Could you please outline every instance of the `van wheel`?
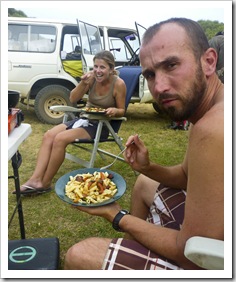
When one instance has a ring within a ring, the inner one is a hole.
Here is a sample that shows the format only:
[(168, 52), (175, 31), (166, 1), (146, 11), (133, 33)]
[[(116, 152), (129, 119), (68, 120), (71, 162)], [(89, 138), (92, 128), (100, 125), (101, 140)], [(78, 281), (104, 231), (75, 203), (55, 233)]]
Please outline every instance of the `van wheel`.
[(59, 85), (50, 85), (41, 89), (36, 96), (34, 106), (36, 115), (41, 122), (55, 125), (60, 123), (62, 122), (64, 113), (62, 112), (55, 112), (51, 110), (50, 109), (51, 106), (58, 105), (67, 105), (72, 106), (72, 105), (69, 99), (70, 91), (69, 89), (63, 86)]
[(152, 103), (154, 109), (157, 113), (162, 114), (162, 112), (157, 104), (158, 103), (153, 102), (155, 103)]

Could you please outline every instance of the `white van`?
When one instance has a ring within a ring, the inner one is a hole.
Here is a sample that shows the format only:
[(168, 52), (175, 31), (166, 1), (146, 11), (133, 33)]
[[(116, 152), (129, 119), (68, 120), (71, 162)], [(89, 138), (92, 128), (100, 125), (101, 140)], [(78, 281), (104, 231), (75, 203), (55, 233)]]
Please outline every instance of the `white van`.
[[(101, 26), (94, 26), (85, 22), (77, 21), (77, 24), (71, 24), (47, 20), (47, 21), (33, 18), (9, 17), (8, 20), (8, 89), (13, 89), (19, 91), (21, 96), (20, 101), (25, 104), (29, 105), (29, 101), (33, 101), (35, 112), (39, 120), (45, 123), (57, 124), (62, 121), (63, 113), (51, 111), (50, 108), (53, 105), (70, 105), (69, 96), (70, 92), (78, 83), (82, 74), (85, 73), (93, 68), (93, 57), (95, 53), (103, 49), (110, 50), (114, 55), (117, 67), (127, 86), (127, 92), (132, 92), (131, 103), (153, 103), (154, 108), (158, 112), (158, 108), (154, 101), (148, 89), (147, 84), (142, 75), (138, 56), (140, 44), (140, 40), (137, 31), (131, 29)], [(132, 83), (137, 75), (139, 77), (133, 86)], [(82, 105), (86, 99), (85, 95)]]

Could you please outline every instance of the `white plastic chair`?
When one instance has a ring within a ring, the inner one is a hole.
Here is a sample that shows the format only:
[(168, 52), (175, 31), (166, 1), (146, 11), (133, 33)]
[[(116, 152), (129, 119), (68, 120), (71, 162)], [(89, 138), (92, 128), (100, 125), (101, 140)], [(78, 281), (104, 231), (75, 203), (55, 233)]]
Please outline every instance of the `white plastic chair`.
[(189, 238), (186, 243), (184, 253), (187, 258), (194, 263), (200, 267), (210, 270), (223, 270), (224, 268), (224, 241), (208, 238), (196, 236)]

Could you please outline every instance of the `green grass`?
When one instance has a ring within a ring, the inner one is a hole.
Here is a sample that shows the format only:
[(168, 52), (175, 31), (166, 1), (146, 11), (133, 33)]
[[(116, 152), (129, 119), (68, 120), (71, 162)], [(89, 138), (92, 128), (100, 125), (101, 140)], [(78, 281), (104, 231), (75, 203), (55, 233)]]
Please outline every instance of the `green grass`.
[[(58, 237), (60, 242), (60, 269), (63, 269), (64, 257), (68, 248), (77, 242), (91, 236), (106, 237), (110, 238), (122, 235), (113, 230), (110, 223), (99, 217), (93, 217), (74, 209), (69, 205), (61, 201), (54, 192), (34, 197), (22, 197), (23, 209), (25, 225), (26, 238), (35, 238)], [(176, 131), (169, 129), (170, 121), (167, 117), (157, 114), (152, 107), (152, 105), (142, 105), (137, 104), (129, 106), (127, 113), (127, 122), (123, 122), (119, 134), (125, 142), (130, 135), (136, 133), (140, 134), (142, 139), (148, 148), (151, 160), (164, 165), (173, 165), (182, 161), (186, 148), (188, 132), (184, 131)], [(38, 150), (40, 146), (42, 138), (44, 132), (53, 126), (40, 123), (36, 117), (33, 109), (27, 110), (25, 106), (20, 106), (24, 114), (26, 123), (30, 123), (32, 127), (32, 133), (27, 140), (21, 144), (19, 150), (22, 156), (23, 161), (19, 169), (20, 177), (20, 184), (24, 183), (31, 175), (36, 161)], [(136, 179), (135, 175), (129, 166), (123, 162), (118, 161), (112, 166), (111, 170), (115, 171), (122, 175), (125, 179), (127, 184), (127, 190), (125, 194), (119, 201), (120, 205), (124, 208), (129, 209), (131, 192)], [(53, 184), (63, 175), (68, 172), (82, 167), (68, 160), (65, 160), (54, 179)], [(9, 235), (9, 240), (19, 239), (20, 235), (18, 215), (16, 214), (8, 231)], [(10, 219), (16, 203), (16, 197), (11, 193), (15, 189), (13, 180), (9, 180), (9, 202), (8, 206), (9, 212), (8, 218)], [(110, 163), (112, 159), (108, 157), (104, 163), (98, 155), (95, 163), (95, 167), (100, 167)], [(114, 147), (113, 143), (108, 143), (101, 145), (105, 148), (118, 153), (119, 149)], [(12, 169), (10, 161), (8, 164), (9, 175), (12, 175)], [(71, 145), (69, 150), (78, 153)], [(80, 156), (87, 154), (80, 151)]]

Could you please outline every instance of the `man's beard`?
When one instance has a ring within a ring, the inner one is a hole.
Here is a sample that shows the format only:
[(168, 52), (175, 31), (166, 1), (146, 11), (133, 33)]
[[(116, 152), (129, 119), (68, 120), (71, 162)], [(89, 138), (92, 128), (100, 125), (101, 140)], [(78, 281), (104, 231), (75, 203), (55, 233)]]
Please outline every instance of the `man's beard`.
[(175, 95), (166, 93), (161, 93), (158, 98), (158, 101), (160, 101), (163, 99), (166, 99), (175, 97), (179, 99), (182, 103), (182, 107), (178, 109), (175, 107), (171, 107), (165, 108), (161, 106), (163, 105), (159, 102), (158, 103), (161, 109), (168, 114), (170, 118), (174, 121), (181, 121), (188, 120), (195, 112), (198, 108), (202, 101), (202, 97), (203, 97), (207, 87), (204, 75), (200, 63), (196, 71), (196, 77), (195, 79), (187, 90), (185, 91), (186, 95), (182, 97), (178, 94)]

